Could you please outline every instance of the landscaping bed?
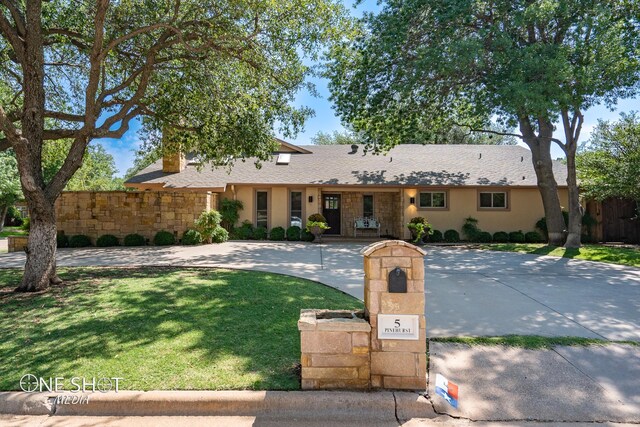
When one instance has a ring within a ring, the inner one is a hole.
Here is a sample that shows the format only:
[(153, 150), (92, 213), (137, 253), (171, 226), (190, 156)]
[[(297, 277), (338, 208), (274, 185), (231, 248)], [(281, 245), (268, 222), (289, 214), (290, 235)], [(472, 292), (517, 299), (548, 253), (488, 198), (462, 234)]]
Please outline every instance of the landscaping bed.
[(301, 308), (362, 309), (362, 303), (354, 298), (321, 284), (287, 276), (257, 272), (214, 269), (180, 269), (151, 267), (134, 269), (118, 268), (60, 269), (60, 277), (66, 282), (45, 292), (33, 294), (12, 293), (20, 278), (21, 270), (0, 270), (0, 367), (0, 390), (18, 390), (21, 376), (29, 373), (41, 377), (120, 377), (122, 390), (145, 390), (300, 389), (295, 369), (300, 360), (300, 345), (297, 324)]

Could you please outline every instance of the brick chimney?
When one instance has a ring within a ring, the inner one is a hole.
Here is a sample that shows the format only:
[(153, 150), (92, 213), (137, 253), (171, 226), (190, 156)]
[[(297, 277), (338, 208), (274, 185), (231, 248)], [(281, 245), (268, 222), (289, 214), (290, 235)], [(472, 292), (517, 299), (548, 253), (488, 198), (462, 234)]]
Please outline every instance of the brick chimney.
[(178, 173), (184, 170), (186, 166), (186, 159), (184, 154), (181, 150), (179, 144), (171, 141), (171, 136), (174, 131), (165, 128), (163, 132), (163, 158), (162, 169), (164, 173)]

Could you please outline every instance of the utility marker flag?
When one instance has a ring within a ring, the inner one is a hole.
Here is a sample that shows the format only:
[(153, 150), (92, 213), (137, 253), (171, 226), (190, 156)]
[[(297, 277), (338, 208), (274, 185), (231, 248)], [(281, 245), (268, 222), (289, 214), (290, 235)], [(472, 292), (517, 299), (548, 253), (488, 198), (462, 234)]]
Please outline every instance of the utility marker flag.
[(443, 376), (437, 373), (436, 378), (436, 394), (444, 398), (452, 407), (457, 408), (458, 406), (458, 387), (456, 384), (449, 381)]

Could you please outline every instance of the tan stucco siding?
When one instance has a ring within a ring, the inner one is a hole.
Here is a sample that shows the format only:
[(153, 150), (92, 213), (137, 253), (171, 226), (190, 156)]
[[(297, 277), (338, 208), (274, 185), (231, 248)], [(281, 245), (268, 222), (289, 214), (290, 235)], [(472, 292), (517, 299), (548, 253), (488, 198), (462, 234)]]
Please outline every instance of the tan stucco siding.
[[(404, 189), (403, 211), (405, 224), (412, 218), (416, 216), (423, 216), (439, 230), (443, 232), (449, 229), (454, 229), (460, 232), (465, 218), (470, 217), (478, 219), (478, 226), (484, 231), (493, 233), (499, 231), (511, 232), (520, 230), (524, 232), (535, 230), (535, 223), (545, 215), (540, 194), (538, 188), (508, 188), (508, 210), (486, 210), (478, 207), (478, 188), (448, 188), (448, 204), (446, 210), (424, 209), (417, 208), (419, 189)], [(560, 203), (565, 208), (568, 204), (568, 197), (566, 189), (559, 189)], [(416, 197), (416, 205), (410, 205), (410, 197)], [(504, 189), (481, 189), (481, 191), (504, 191)], [(409, 231), (405, 227), (404, 238), (409, 238)], [(433, 191), (424, 189), (422, 191)]]
[[(303, 224), (310, 214), (322, 212), (322, 193), (356, 194), (374, 194), (375, 214), (384, 222), (385, 228), (382, 232), (392, 234), (406, 239), (410, 237), (406, 224), (413, 216), (424, 216), (439, 230), (443, 232), (449, 229), (454, 229), (460, 232), (465, 219), (470, 216), (479, 220), (478, 226), (483, 230), (493, 233), (497, 231), (521, 231), (525, 232), (534, 230), (535, 224), (545, 214), (538, 188), (508, 188), (508, 210), (486, 210), (478, 207), (478, 187), (432, 189), (420, 188), (390, 189), (357, 189), (285, 186), (227, 186), (227, 190), (220, 198), (235, 198), (243, 202), (244, 208), (240, 213), (240, 222), (247, 220), (255, 225), (255, 190), (265, 190), (269, 192), (269, 228), (280, 226), (286, 229), (289, 225), (290, 217), (289, 195), (291, 190), (303, 192)], [(447, 191), (447, 206), (446, 210), (418, 209), (418, 192), (425, 191)], [(361, 215), (361, 197), (355, 197), (352, 209), (345, 209), (343, 213), (342, 236), (352, 236), (353, 217)], [(388, 208), (391, 203), (399, 211), (396, 216), (380, 211), (382, 207)], [(561, 206), (566, 207), (568, 198), (566, 189), (560, 189)], [(481, 191), (505, 191), (505, 188), (482, 188)], [(411, 197), (416, 197), (416, 202), (413, 206), (410, 202)], [(390, 221), (398, 223), (394, 225), (389, 224)], [(391, 200), (387, 198), (395, 193)]]

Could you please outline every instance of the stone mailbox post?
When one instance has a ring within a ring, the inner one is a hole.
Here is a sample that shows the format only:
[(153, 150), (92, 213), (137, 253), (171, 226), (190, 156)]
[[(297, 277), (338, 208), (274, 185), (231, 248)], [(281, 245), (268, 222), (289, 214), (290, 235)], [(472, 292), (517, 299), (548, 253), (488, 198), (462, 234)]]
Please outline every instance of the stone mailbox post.
[(426, 347), (424, 283), (424, 250), (403, 241), (385, 241), (375, 243), (362, 250), (364, 261), (365, 282), (364, 286), (365, 314), (371, 324), (370, 341), (370, 360), (371, 386), (375, 388), (406, 389), (426, 389)]

